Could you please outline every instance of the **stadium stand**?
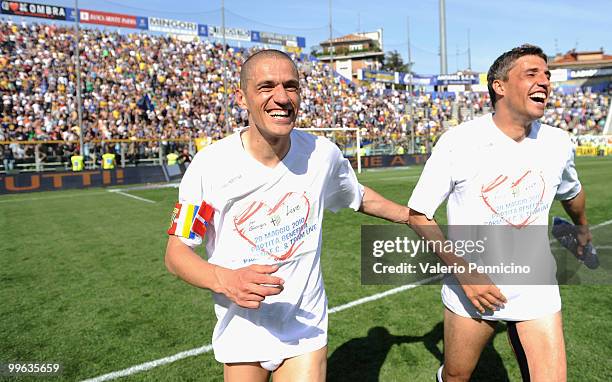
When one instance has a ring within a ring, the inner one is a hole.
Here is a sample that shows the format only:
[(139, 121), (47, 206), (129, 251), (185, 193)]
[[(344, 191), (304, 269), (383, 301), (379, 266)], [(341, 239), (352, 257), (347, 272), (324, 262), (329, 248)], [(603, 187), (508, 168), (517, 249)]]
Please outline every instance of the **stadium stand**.
[[(163, 139), (163, 152), (180, 151), (182, 144), (168, 140), (179, 138), (215, 140), (247, 123), (247, 114), (234, 101), (234, 92), (238, 84), (240, 63), (250, 50), (228, 47), (226, 61), (227, 89), (222, 88), (222, 46), (207, 40), (187, 42), (171, 37), (142, 34), (120, 34), (109, 30), (83, 29), (80, 48), (82, 76), (84, 140), (133, 139), (127, 147), (127, 157), (132, 163), (160, 157), (160, 145), (155, 142), (140, 142), (145, 139)], [(3, 156), (10, 149), (17, 165), (37, 161), (68, 163), (78, 141), (79, 129), (76, 108), (76, 83), (73, 29), (50, 24), (22, 23), (1, 20), (0, 28), (0, 141), (13, 143), (2, 145)], [(301, 74), (302, 111), (298, 127), (332, 127), (331, 92), (334, 88), (336, 127), (361, 128), (363, 142), (370, 148), (369, 153), (390, 153), (409, 148), (411, 141), (407, 96), (405, 91), (388, 89), (383, 84), (357, 84), (335, 77), (336, 85), (331, 87), (329, 67), (312, 57), (295, 57)], [(411, 98), (416, 147), (426, 150), (443, 130), (490, 110), (489, 96), (483, 92), (453, 97), (419, 93)], [(583, 92), (579, 89), (573, 94), (554, 93), (550, 100), (551, 104), (543, 121), (576, 134), (600, 134), (605, 123), (610, 94)], [(83, 150), (86, 158), (96, 163), (103, 151), (100, 143), (89, 143)], [(225, 129), (224, 94), (227, 90), (229, 129)], [(22, 145), (18, 141), (41, 141), (40, 145)], [(62, 144), (44, 144), (51, 141)], [(117, 142), (115, 151), (121, 150)]]

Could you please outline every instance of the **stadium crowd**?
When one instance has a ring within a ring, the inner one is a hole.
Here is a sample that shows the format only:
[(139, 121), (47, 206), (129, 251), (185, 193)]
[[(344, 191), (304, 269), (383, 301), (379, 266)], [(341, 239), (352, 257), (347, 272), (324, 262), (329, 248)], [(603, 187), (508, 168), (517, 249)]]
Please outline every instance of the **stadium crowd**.
[(564, 129), (575, 135), (594, 134), (602, 134), (605, 125), (610, 99), (610, 95), (600, 93), (584, 92), (579, 89), (570, 94), (565, 94), (561, 92), (554, 92), (550, 98), (550, 105), (546, 110), (543, 118), (543, 122), (550, 125)]
[[(86, 29), (81, 32), (80, 55), (82, 90), (82, 114), (85, 142), (93, 139), (204, 138), (215, 140), (247, 123), (247, 112), (239, 108), (233, 95), (239, 83), (239, 67), (249, 50), (228, 47), (224, 66), (222, 46), (209, 41), (183, 41), (177, 38), (143, 34), (121, 34), (106, 30)], [(76, 78), (73, 29), (50, 24), (16, 23), (3, 20), (0, 25), (0, 141), (78, 141), (79, 129), (76, 99)], [(409, 109), (406, 91), (385, 89), (383, 84), (358, 84), (335, 77), (333, 87), (328, 65), (303, 57), (296, 57), (301, 76), (302, 100), (299, 127), (341, 127), (360, 128), (365, 143), (408, 148), (411, 137), (409, 119), (412, 115), (417, 146), (423, 147), (426, 141), (440, 134), (443, 129), (480, 114), (491, 107), (487, 94), (475, 93), (450, 98), (421, 93), (412, 97)], [(545, 122), (576, 133), (601, 132), (606, 117), (609, 95), (579, 92), (571, 95), (553, 94), (551, 105), (544, 118)], [(34, 156), (34, 150), (38, 150), (39, 158), (60, 157), (64, 162), (77, 149), (74, 144), (29, 146), (16, 144), (9, 146), (16, 160)], [(129, 158), (157, 157), (159, 148), (157, 142), (129, 144)], [(102, 149), (98, 143), (85, 146), (85, 156), (99, 155)], [(227, 90), (223, 88), (222, 70), (226, 73)], [(178, 144), (168, 142), (169, 150), (178, 150)], [(224, 92), (228, 93), (226, 118)], [(335, 101), (332, 107), (332, 88)]]

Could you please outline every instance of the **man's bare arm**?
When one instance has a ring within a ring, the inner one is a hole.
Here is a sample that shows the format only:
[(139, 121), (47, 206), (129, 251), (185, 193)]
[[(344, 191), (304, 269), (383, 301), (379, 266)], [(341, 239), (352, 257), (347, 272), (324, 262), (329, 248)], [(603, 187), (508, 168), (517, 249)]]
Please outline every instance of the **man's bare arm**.
[(359, 211), (368, 215), (384, 219), (392, 222), (404, 224), (409, 224), (409, 215), (410, 209), (406, 206), (404, 206), (387, 199), (375, 191), (368, 187), (363, 187), (365, 189), (361, 207)]
[[(491, 310), (495, 310), (495, 306), (500, 306), (507, 301), (505, 297), (497, 287), (490, 280), (485, 274), (465, 273), (455, 275), (460, 283), (467, 297), (478, 311), (484, 313), (486, 308)], [(410, 209), (410, 226), (419, 236), (429, 241), (445, 241), (446, 239), (438, 224), (432, 219), (428, 219), (424, 214)], [(469, 268), (466, 261), (452, 253), (441, 252), (437, 254), (444, 264), (451, 266), (463, 266), (465, 270)]]
[(586, 214), (586, 196), (583, 188), (579, 193), (572, 199), (560, 201), (564, 209), (569, 216), (576, 225), (588, 225)]
[(258, 308), (261, 302), (267, 296), (279, 294), (282, 290), (283, 279), (270, 275), (278, 270), (278, 265), (254, 265), (234, 270), (221, 267), (207, 262), (176, 236), (170, 236), (167, 245), (165, 260), (166, 267), (170, 272), (190, 284), (200, 288), (209, 289), (217, 293), (221, 293), (240, 306), (247, 308)]
[(561, 201), (563, 208), (577, 227), (578, 231), (577, 240), (578, 238), (578, 243), (577, 250), (578, 256), (583, 256), (584, 248), (592, 239), (592, 235), (588, 227), (588, 222), (586, 214), (586, 195), (583, 188), (574, 198)]

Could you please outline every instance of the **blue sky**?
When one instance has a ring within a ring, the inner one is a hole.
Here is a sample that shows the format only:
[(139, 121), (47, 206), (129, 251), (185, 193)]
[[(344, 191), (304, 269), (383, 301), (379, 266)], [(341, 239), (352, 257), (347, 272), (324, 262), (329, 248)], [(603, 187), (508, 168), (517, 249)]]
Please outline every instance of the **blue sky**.
[[(494, 59), (503, 52), (526, 42), (541, 46), (548, 55), (567, 51), (575, 47), (579, 50), (597, 50), (603, 47), (606, 53), (612, 54), (612, 0), (446, 0), (448, 72), (467, 68), (468, 28), (470, 32), (472, 70), (486, 71)], [(398, 50), (406, 60), (407, 54), (407, 34), (406, 19), (410, 18), (411, 46), (415, 72), (422, 74), (436, 74), (440, 71), (439, 46), (438, 0), (332, 0), (333, 37), (360, 31), (370, 31), (383, 28), (385, 51)], [(226, 26), (304, 36), (308, 48), (329, 37), (329, 0), (304, 1), (240, 0), (225, 0)], [(221, 25), (221, 1), (187, 0), (79, 0), (79, 8), (146, 16), (155, 16), (214, 25)], [(33, 2), (69, 6), (75, 5), (72, 0), (29, 0)]]

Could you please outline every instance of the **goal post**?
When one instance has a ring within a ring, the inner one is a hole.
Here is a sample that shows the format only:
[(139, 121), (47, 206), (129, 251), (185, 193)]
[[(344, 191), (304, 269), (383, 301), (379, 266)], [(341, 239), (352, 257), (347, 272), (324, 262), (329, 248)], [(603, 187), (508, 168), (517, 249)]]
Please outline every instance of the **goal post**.
[[(357, 171), (360, 175), (361, 171), (361, 131), (357, 128), (295, 128), (298, 130), (317, 133), (322, 133), (326, 137), (330, 139), (335, 143), (340, 146), (338, 143), (342, 143), (344, 149), (340, 148), (345, 156), (351, 153), (356, 157)], [(352, 138), (349, 133), (355, 133), (355, 141), (353, 144)]]

